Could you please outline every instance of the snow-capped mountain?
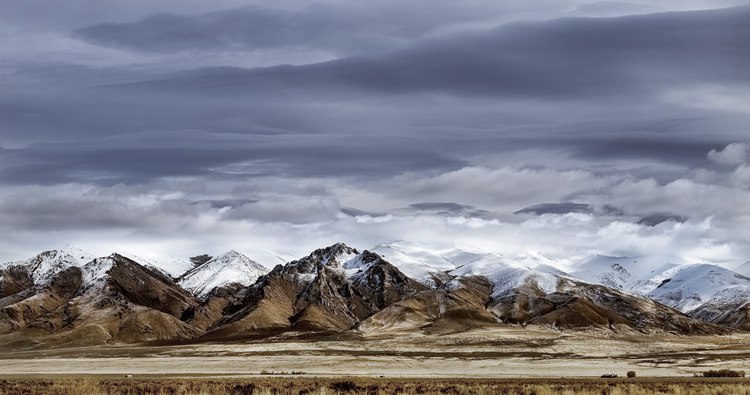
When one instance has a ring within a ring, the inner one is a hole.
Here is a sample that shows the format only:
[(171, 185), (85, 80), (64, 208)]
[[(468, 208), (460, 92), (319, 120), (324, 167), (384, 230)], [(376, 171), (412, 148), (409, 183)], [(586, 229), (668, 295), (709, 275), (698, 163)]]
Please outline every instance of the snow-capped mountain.
[(373, 250), (378, 253), (408, 275), (434, 288), (436, 284), (432, 279), (435, 274), (446, 275), (450, 281), (446, 286), (457, 286), (459, 279), (469, 276), (481, 276), (491, 283), (491, 298), (501, 298), (526, 292), (548, 294), (597, 290), (594, 294), (602, 294), (597, 288), (589, 288), (588, 284), (600, 285), (650, 299), (713, 323), (722, 316), (722, 311), (735, 311), (750, 303), (750, 279), (722, 267), (704, 264), (688, 264), (678, 257), (661, 255), (645, 256), (593, 256), (576, 263), (558, 262), (541, 254), (533, 253), (517, 257), (509, 257), (498, 254), (464, 250), (456, 248), (429, 248), (405, 242), (377, 245)]
[(204, 298), (214, 289), (218, 287), (222, 287), (233, 283), (237, 283), (245, 286), (253, 284), (259, 277), (268, 273), (269, 269), (246, 256), (233, 250), (223, 255), (213, 259), (188, 271), (178, 279), (178, 283), (181, 287), (191, 292), (200, 298)]
[(740, 302), (750, 301), (750, 278), (720, 266), (708, 264), (689, 264), (675, 256), (650, 256), (620, 257), (596, 256), (583, 261), (570, 272), (570, 277), (645, 296), (690, 315), (707, 303), (714, 309), (726, 309)]
[[(445, 257), (438, 251), (411, 243), (403, 241), (398, 241), (392, 243), (380, 244), (369, 250), (379, 255), (392, 264), (408, 276), (424, 284), (432, 286), (445, 281), (445, 272), (456, 269), (457, 265), (453, 262)], [(445, 252), (450, 253), (454, 251), (450, 250)]]
[[(212, 294), (195, 314), (199, 320), (214, 317), (210, 326), (214, 326), (217, 318), (224, 325), (208, 333), (208, 338), (238, 338), (259, 333), (287, 331), (343, 331), (352, 329), (360, 322), (381, 309), (414, 295), (428, 288), (408, 277), (377, 254), (366, 251), (361, 253), (341, 242), (328, 247), (317, 249), (305, 257), (275, 267), (259, 281), (246, 289)], [(220, 315), (225, 311), (233, 311), (227, 318)]]
[(533, 284), (546, 293), (556, 292), (559, 275), (549, 273), (532, 269), (512, 261), (505, 261), (499, 257), (494, 257), (497, 259), (490, 259), (493, 257), (483, 257), (482, 259), (466, 264), (455, 270), (450, 272), (451, 275), (459, 277), (468, 276), (482, 276), (488, 279), (492, 285), (492, 291), (491, 296), (496, 297), (507, 291), (528, 284)]
[(662, 330), (678, 332), (711, 333), (714, 329), (697, 325), (695, 320), (680, 314), (643, 296), (630, 294), (620, 290), (571, 278), (562, 268), (568, 268), (567, 262), (559, 262), (536, 252), (530, 252), (520, 257), (451, 248), (431, 250), (409, 246), (417, 253), (413, 257), (404, 249), (399, 249), (399, 262), (410, 269), (418, 261), (422, 268), (431, 266), (432, 262), (449, 262), (458, 267), (444, 273), (450, 280), (384, 309), (362, 323), (360, 327), (376, 329), (419, 327), (438, 332), (458, 330), (497, 323), (550, 325), (556, 328), (576, 328), (601, 327), (617, 330), (624, 328), (646, 331)]
[(55, 274), (72, 266), (76, 266), (78, 263), (77, 259), (69, 254), (58, 250), (53, 250), (44, 252), (21, 264), (30, 274), (34, 284), (38, 284), (46, 282)]
[[(15, 320), (14, 325), (33, 327), (39, 322), (46, 328), (58, 331), (63, 336), (58, 340), (68, 344), (100, 344), (108, 342), (136, 342), (165, 339), (186, 338), (195, 336), (200, 332), (181, 320), (186, 311), (192, 311), (199, 303), (194, 296), (174, 283), (171, 278), (117, 253), (95, 259), (80, 267), (72, 267), (55, 275), (49, 286), (39, 290), (36, 295), (46, 296), (45, 310), (38, 309), (25, 320)], [(26, 309), (33, 297), (10, 307), (16, 310)]]
[(91, 259), (91, 256), (83, 251), (71, 248), (67, 248), (63, 250), (51, 250), (43, 252), (29, 259), (23, 261), (9, 262), (2, 265), (2, 268), (16, 267), (27, 272), (34, 284), (43, 284), (47, 282), (56, 274), (72, 266), (81, 266)]
[(344, 268), (348, 262), (357, 257), (360, 253), (355, 249), (350, 247), (343, 243), (337, 243), (326, 248), (315, 250), (308, 256), (297, 261), (298, 265), (312, 262), (316, 262), (328, 267), (339, 268)]
[(686, 313), (690, 313), (707, 303), (715, 306), (728, 305), (747, 300), (750, 295), (750, 278), (719, 266), (707, 264), (688, 264), (674, 267), (654, 277), (650, 283), (637, 289), (637, 293), (645, 295), (659, 302)]
[[(545, 277), (549, 275), (565, 275), (566, 273), (558, 268), (560, 264), (540, 254), (532, 253), (518, 257), (507, 257), (499, 254), (480, 251), (470, 251), (454, 247), (429, 247), (403, 241), (378, 245), (369, 250), (380, 255), (410, 277), (415, 279), (429, 286), (439, 285), (455, 276), (472, 275), (483, 275), (497, 280), (496, 287), (501, 289), (509, 285), (510, 277), (516, 278), (524, 273)], [(516, 274), (512, 274), (507, 269), (512, 269)]]
[(285, 265), (285, 271), (293, 274), (300, 280), (307, 282), (314, 280), (315, 276), (322, 267), (344, 272), (350, 275), (358, 271), (362, 267), (363, 263), (358, 260), (359, 251), (342, 243), (337, 243), (328, 247), (315, 250), (307, 256), (290, 262)]
[(662, 281), (657, 277), (662, 273), (683, 263), (680, 258), (672, 256), (626, 256), (616, 257), (597, 255), (583, 260), (575, 266), (569, 273), (570, 277), (579, 279), (591, 283), (599, 284), (618, 289), (643, 294), (644, 289), (652, 289), (659, 285)]

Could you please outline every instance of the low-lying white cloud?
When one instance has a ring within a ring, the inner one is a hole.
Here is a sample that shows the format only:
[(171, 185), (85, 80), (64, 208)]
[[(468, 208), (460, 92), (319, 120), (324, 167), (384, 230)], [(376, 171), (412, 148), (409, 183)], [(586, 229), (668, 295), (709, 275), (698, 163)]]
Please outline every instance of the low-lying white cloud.
[(741, 142), (732, 143), (719, 150), (714, 149), (709, 152), (707, 156), (710, 160), (722, 165), (739, 165), (747, 162), (750, 158), (750, 144)]
[[(750, 246), (740, 229), (750, 229), (750, 216), (744, 206), (750, 199), (746, 167), (724, 170), (724, 176), (705, 176), (717, 170), (685, 169), (681, 177), (666, 181), (624, 173), (618, 177), (608, 170), (601, 173), (592, 168), (555, 169), (547, 167), (505, 167), (468, 167), (433, 175), (411, 173), (374, 181), (355, 178), (255, 178), (250, 182), (185, 178), (163, 179), (149, 184), (102, 186), (79, 184), (44, 186), (12, 186), (0, 190), (0, 231), (9, 236), (0, 241), (4, 261), (19, 258), (68, 243), (103, 254), (119, 248), (145, 250), (152, 254), (185, 257), (200, 253), (216, 254), (231, 249), (262, 256), (301, 256), (318, 247), (341, 241), (363, 248), (399, 239), (418, 243), (450, 245), (516, 256), (540, 253), (564, 263), (594, 254), (617, 255), (678, 255), (689, 261), (706, 261), (730, 265), (745, 262), (750, 254)], [(518, 211), (532, 203), (550, 203), (541, 207), (591, 206), (591, 210)]]

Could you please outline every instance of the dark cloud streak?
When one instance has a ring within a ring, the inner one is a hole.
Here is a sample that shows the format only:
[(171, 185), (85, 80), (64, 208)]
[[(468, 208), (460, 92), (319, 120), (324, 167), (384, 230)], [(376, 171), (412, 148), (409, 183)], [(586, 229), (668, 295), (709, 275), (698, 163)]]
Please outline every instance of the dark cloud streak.
[(129, 183), (148, 182), (162, 177), (201, 176), (241, 178), (276, 175), (297, 176), (330, 176), (367, 177), (399, 174), (404, 169), (418, 170), (453, 169), (466, 165), (461, 159), (435, 153), (401, 141), (380, 141), (374, 138), (351, 139), (344, 136), (315, 136), (302, 139), (289, 138), (277, 139), (254, 135), (220, 135), (187, 131), (183, 133), (166, 133), (161, 140), (158, 133), (149, 134), (147, 142), (129, 141), (126, 136), (117, 139), (94, 141), (87, 144), (49, 144), (0, 151), (0, 178), (11, 183), (29, 183), (52, 184), (62, 182), (87, 182), (108, 185), (122, 182)]
[(434, 92), (453, 94), (505, 97), (533, 97), (541, 100), (578, 99), (593, 96), (651, 95), (665, 88), (696, 83), (724, 83), (747, 82), (750, 65), (750, 50), (744, 43), (750, 41), (750, 27), (745, 23), (750, 16), (750, 6), (731, 9), (609, 18), (568, 18), (550, 21), (515, 23), (484, 32), (465, 33), (424, 40), (405, 49), (370, 57), (354, 57), (317, 64), (297, 66), (280, 66), (261, 69), (214, 68), (197, 70), (176, 77), (142, 82), (138, 86), (155, 90), (171, 89), (184, 93), (191, 91), (216, 94), (248, 94), (278, 90), (337, 93), (337, 89), (347, 88), (368, 91), (372, 94)]
[(298, 48), (323, 49), (338, 52), (358, 52), (365, 48), (369, 50), (390, 48), (404, 42), (404, 37), (412, 37), (428, 30), (428, 25), (387, 24), (383, 21), (355, 19), (350, 15), (341, 15), (330, 7), (322, 6), (312, 7), (299, 11), (265, 8), (255, 5), (242, 8), (194, 16), (167, 14), (154, 15), (137, 22), (127, 23), (104, 23), (79, 29), (73, 32), (74, 36), (95, 44), (125, 48), (132, 50), (158, 53), (197, 50), (207, 51), (238, 50), (257, 50), (279, 48)]
[(514, 214), (533, 214), (537, 215), (552, 214), (585, 213), (594, 213), (594, 208), (590, 204), (567, 202), (562, 203), (546, 203), (530, 206), (514, 212)]

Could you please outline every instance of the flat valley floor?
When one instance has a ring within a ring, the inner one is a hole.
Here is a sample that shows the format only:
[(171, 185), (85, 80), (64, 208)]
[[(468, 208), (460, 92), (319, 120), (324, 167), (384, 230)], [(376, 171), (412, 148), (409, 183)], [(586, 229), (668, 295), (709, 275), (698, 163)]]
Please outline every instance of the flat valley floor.
[[(5, 348), (0, 355), (0, 394), (14, 394), (14, 386), (42, 384), (59, 385), (91, 385), (97, 388), (116, 382), (150, 382), (154, 386), (214, 382), (221, 386), (205, 392), (194, 386), (192, 391), (168, 391), (163, 393), (231, 393), (242, 385), (257, 385), (262, 382), (270, 386), (317, 385), (330, 393), (411, 393), (403, 386), (414, 380), (424, 384), (414, 384), (414, 394), (421, 385), (424, 393), (429, 393), (430, 382), (439, 388), (448, 388), (450, 383), (485, 383), (485, 390), (472, 392), (467, 386), (455, 393), (505, 393), (490, 383), (513, 383), (514, 387), (558, 382), (558, 393), (586, 393), (579, 391), (567, 392), (567, 386), (590, 382), (595, 386), (592, 393), (652, 393), (637, 391), (639, 385), (665, 385), (676, 380), (677, 389), (689, 384), (730, 386), (715, 393), (750, 393), (750, 382), (743, 379), (698, 379), (693, 376), (707, 370), (726, 369), (750, 371), (750, 334), (704, 337), (598, 332), (560, 332), (543, 328), (504, 327), (471, 331), (458, 334), (430, 335), (409, 332), (362, 336), (345, 335), (332, 337), (302, 338), (289, 335), (229, 344), (133, 345), (55, 349), (22, 350)], [(635, 371), (638, 376), (636, 380), (616, 379), (602, 388), (601, 374), (625, 375), (627, 371)], [(372, 383), (380, 383), (378, 388), (402, 383), (402, 392), (391, 389), (375, 390)], [(661, 392), (666, 393), (714, 393), (710, 388), (695, 392)], [(106, 390), (100, 393), (137, 393)], [(26, 393), (46, 393), (41, 388)], [(614, 392), (628, 387), (632, 392)], [(74, 393), (98, 393), (92, 390)], [(544, 393), (541, 386), (534, 392)]]

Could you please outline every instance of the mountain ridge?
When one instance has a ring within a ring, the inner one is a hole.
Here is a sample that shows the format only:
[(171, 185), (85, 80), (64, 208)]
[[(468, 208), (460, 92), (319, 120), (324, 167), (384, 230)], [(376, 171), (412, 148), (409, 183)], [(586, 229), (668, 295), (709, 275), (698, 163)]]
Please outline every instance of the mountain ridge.
[[(364, 335), (373, 332), (455, 333), (485, 326), (506, 325), (540, 325), (559, 330), (600, 330), (651, 333), (667, 332), (688, 335), (721, 334), (748, 328), (750, 278), (712, 265), (674, 265), (668, 262), (647, 273), (623, 257), (602, 260), (606, 264), (594, 265), (590, 259), (569, 267), (572, 273), (588, 268), (590, 277), (606, 284), (582, 281), (557, 267), (549, 258), (537, 255), (517, 258), (452, 248), (433, 251), (400, 242), (392, 247), (378, 246), (372, 250), (398, 252), (394, 263), (374, 251), (358, 250), (341, 243), (314, 250), (306, 256), (268, 269), (234, 250), (188, 270), (177, 279), (152, 267), (117, 253), (83, 263), (66, 253), (48, 250), (24, 262), (0, 265), (0, 344), (13, 341), (28, 345), (169, 341), (229, 341), (268, 336), (281, 333), (350, 333)], [(714, 287), (728, 284), (734, 287), (707, 294), (688, 309), (672, 296), (698, 283), (705, 272), (715, 277)], [(413, 278), (405, 272), (430, 275)]]

